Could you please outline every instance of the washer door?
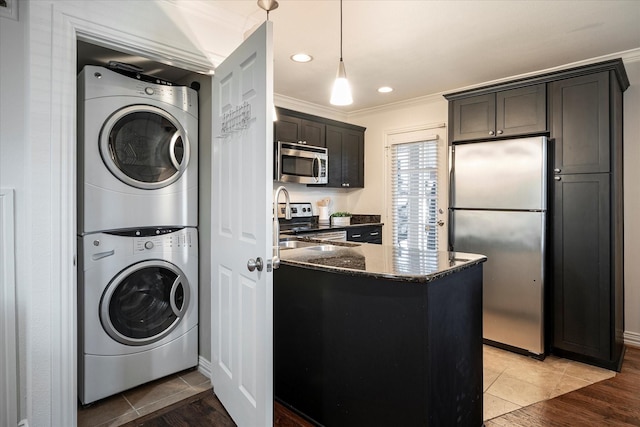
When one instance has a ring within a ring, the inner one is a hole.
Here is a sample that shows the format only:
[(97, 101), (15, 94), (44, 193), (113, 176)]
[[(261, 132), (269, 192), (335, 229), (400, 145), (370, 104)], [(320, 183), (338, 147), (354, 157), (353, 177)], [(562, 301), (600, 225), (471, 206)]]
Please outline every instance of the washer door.
[(163, 339), (177, 326), (185, 315), (189, 302), (189, 284), (183, 272), (176, 266), (168, 262), (159, 260), (147, 260), (133, 265), (120, 272), (109, 284), (103, 294), (100, 304), (100, 318), (103, 328), (114, 340), (127, 345), (147, 345)]
[(173, 116), (159, 108), (147, 105), (133, 105), (121, 109), (112, 114), (104, 124), (100, 134), (100, 152), (105, 164), (112, 174), (124, 183), (137, 188), (151, 190), (161, 188), (171, 184), (179, 179), (189, 163), (190, 147), (184, 128)]

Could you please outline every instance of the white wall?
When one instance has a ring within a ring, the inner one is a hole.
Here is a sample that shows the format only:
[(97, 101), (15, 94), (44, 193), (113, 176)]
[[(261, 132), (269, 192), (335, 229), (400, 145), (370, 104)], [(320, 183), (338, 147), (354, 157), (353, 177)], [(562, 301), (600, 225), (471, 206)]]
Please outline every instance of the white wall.
[(640, 265), (638, 261), (640, 257), (640, 210), (640, 174), (640, 52), (636, 52), (636, 56), (624, 60), (631, 86), (624, 92), (624, 214), (625, 294), (625, 341), (640, 348)]
[[(0, 16), (0, 188), (13, 188), (15, 192), (14, 210), (16, 228), (15, 232), (16, 246), (15, 256), (17, 317), (18, 325), (19, 354), (24, 356), (26, 352), (27, 332), (27, 301), (29, 282), (28, 271), (30, 267), (25, 258), (26, 248), (20, 241), (25, 235), (27, 224), (26, 200), (27, 196), (25, 162), (27, 143), (25, 116), (26, 112), (27, 72), (26, 55), (28, 51), (26, 37), (27, 28), (23, 19), (18, 21)], [(20, 390), (19, 399), (20, 413), (24, 414), (26, 407), (25, 381), (19, 381)], [(26, 374), (24, 357), (19, 358), (18, 377), (23, 380)], [(18, 2), (18, 17), (26, 14), (26, 4)]]

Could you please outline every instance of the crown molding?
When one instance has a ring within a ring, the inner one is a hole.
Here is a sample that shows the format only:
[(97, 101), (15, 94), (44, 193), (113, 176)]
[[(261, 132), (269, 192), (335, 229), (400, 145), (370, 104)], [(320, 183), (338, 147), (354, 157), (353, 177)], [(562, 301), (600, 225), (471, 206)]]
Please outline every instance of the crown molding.
[[(429, 95), (409, 99), (374, 107), (349, 112), (344, 116), (347, 120), (376, 113), (381, 113), (398, 110), (404, 108), (410, 108), (427, 104), (445, 101), (443, 97), (444, 93), (455, 93), (507, 82), (518, 79), (526, 78), (548, 73), (565, 70), (596, 63), (620, 58), (625, 63), (631, 63), (640, 61), (640, 48), (613, 53), (546, 69), (539, 70), (528, 73), (512, 76), (505, 78), (480, 83), (464, 87), (452, 89)], [(328, 111), (335, 111), (325, 107), (319, 106), (314, 106)], [(315, 104), (305, 103), (311, 107)]]

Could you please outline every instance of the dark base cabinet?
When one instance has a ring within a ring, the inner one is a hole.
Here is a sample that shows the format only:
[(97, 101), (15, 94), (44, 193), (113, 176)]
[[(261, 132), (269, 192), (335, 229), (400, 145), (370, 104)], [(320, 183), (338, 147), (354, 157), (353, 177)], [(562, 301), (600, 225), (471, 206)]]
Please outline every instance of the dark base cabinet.
[(611, 258), (611, 212), (609, 200), (610, 190), (609, 173), (564, 175), (555, 183), (554, 220), (554, 272), (553, 315), (554, 319), (553, 350), (555, 354), (583, 361), (610, 369), (619, 370), (623, 354), (622, 324), (612, 327), (616, 322), (614, 318), (616, 311), (622, 312), (621, 299), (615, 300), (616, 293), (611, 291), (613, 283)]
[(357, 242), (378, 244), (382, 244), (382, 225), (370, 225), (372, 226), (352, 227), (347, 229), (347, 241)]
[(325, 426), (483, 426), (482, 305), (482, 265), (478, 265), (427, 283), (410, 283), (379, 278), (344, 274), (284, 265), (274, 273), (274, 379), (276, 400), (318, 424)]

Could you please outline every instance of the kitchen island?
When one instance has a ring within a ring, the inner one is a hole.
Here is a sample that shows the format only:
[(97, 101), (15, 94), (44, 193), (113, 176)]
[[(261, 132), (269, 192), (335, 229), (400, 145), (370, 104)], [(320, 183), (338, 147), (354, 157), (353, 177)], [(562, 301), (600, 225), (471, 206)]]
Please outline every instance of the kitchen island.
[(323, 244), (281, 252), (282, 263), (274, 277), (274, 379), (276, 400), (319, 425), (332, 426), (482, 426), (482, 400), (482, 264), (487, 259), (480, 255), (447, 252), (419, 251), (371, 244), (351, 245), (340, 246)]

